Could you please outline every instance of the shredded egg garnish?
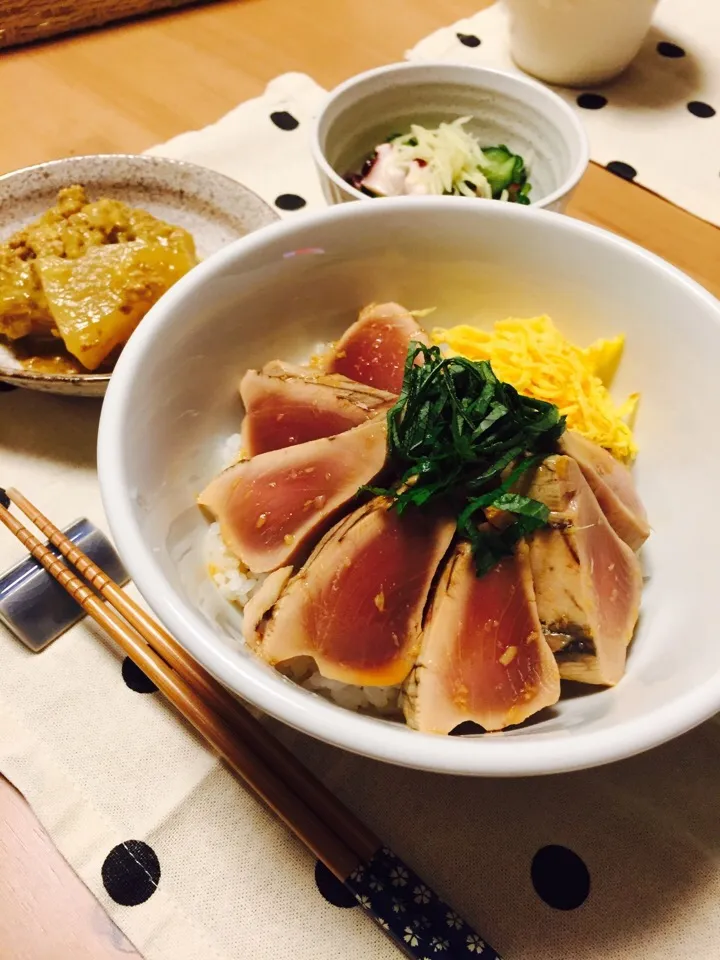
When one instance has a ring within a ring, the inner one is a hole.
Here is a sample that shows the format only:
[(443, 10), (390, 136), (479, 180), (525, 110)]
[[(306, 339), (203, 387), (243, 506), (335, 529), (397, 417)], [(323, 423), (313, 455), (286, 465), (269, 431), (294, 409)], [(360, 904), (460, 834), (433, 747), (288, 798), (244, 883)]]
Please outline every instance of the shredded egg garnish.
[(520, 393), (555, 404), (566, 417), (568, 427), (610, 451), (619, 460), (629, 464), (638, 452), (631, 429), (640, 394), (633, 393), (619, 407), (612, 399), (608, 390), (621, 359), (625, 340), (624, 335), (598, 340), (586, 348), (578, 347), (563, 336), (548, 316), (528, 319), (510, 318), (496, 322), (491, 330), (482, 330), (470, 325), (459, 325), (449, 329), (434, 328), (431, 339), (438, 345), (447, 345), (450, 351), (473, 360), (488, 360), (498, 378), (513, 385)]

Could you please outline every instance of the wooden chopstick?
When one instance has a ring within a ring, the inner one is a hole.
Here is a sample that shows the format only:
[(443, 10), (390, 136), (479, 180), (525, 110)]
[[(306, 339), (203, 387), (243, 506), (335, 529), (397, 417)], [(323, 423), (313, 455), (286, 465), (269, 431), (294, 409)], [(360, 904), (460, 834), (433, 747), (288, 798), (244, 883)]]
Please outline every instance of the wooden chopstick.
[(188, 683), (151, 649), (136, 629), (124, 620), (68, 569), (64, 562), (31, 534), (4, 506), (0, 505), (0, 520), (91, 617), (101, 626), (218, 753), (222, 756), (234, 772), (251, 787), (315, 855), (342, 881), (364, 862), (328, 825), (320, 816), (298, 797), (288, 784), (237, 736), (232, 727), (195, 693)]
[[(467, 951), (480, 949), (489, 960), (501, 960), (500, 956), (399, 858), (387, 848), (218, 683), (187, 655), (177, 642), (19, 492), (0, 489), (0, 520), (98, 624), (107, 632), (189, 722), (224, 759), (232, 770), (270, 807), (317, 858), (352, 892), (360, 904), (403, 953), (414, 960), (423, 960), (427, 955), (424, 943), (432, 938), (449, 948), (448, 957), (465, 956)], [(13, 516), (8, 509), (13, 501), (102, 595), (103, 600)]]
[(149, 645), (205, 702), (212, 709), (231, 726), (247, 745), (273, 769), (282, 771), (282, 777), (299, 798), (327, 824), (363, 862), (370, 860), (381, 845), (380, 839), (345, 806), (213, 677), (201, 666), (138, 604), (116, 584), (75, 544), (35, 506), (15, 488), (8, 488), (4, 493), (70, 562), (99, 594), (128, 621)]

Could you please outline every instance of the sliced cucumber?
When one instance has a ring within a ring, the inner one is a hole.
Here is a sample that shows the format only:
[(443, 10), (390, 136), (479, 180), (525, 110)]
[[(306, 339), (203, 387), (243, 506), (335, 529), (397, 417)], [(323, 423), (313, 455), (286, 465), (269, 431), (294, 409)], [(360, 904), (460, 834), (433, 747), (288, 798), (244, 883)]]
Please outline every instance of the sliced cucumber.
[(481, 148), (487, 162), (480, 168), (491, 186), (494, 199), (500, 197), (503, 190), (509, 190), (509, 201), (529, 204), (528, 194), (530, 188), (528, 183), (523, 157), (514, 154), (504, 145)]

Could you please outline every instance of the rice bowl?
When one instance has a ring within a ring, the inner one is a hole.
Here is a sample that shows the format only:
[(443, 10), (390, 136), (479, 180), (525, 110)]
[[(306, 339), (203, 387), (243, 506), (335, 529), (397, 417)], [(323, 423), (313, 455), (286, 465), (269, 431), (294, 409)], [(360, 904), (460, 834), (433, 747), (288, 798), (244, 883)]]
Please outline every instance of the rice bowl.
[[(103, 500), (117, 544), (139, 588), (162, 621), (186, 648), (240, 696), (311, 735), (380, 759), (436, 771), (481, 775), (523, 775), (582, 768), (633, 754), (689, 729), (720, 708), (720, 660), (712, 626), (715, 545), (720, 527), (710, 488), (697, 481), (681, 512), (666, 510), (673, 493), (715, 466), (720, 450), (708, 418), (720, 399), (712, 358), (720, 347), (720, 310), (715, 299), (673, 268), (631, 244), (586, 225), (547, 214), (461, 200), (405, 200), (331, 209), (253, 236), (201, 266), (150, 314), (122, 357), (103, 411), (99, 455)], [(577, 342), (586, 343), (608, 332), (607, 317), (627, 335), (627, 353), (617, 386), (619, 398), (637, 389), (643, 396), (637, 485), (655, 525), (646, 561), (651, 578), (644, 596), (643, 614), (625, 680), (611, 691), (561, 702), (554, 715), (528, 728), (473, 739), (434, 737), (342, 709), (297, 687), (240, 649), (228, 619), (205, 614), (198, 603), (199, 562), (189, 569), (182, 559), (195, 555), (208, 526), (191, 504), (204, 483), (221, 464), (221, 447), (238, 427), (237, 373), (266, 361), (269, 351), (299, 363), (316, 342), (335, 339), (361, 304), (392, 297), (414, 304), (436, 304), (447, 327), (472, 317), (480, 324), (500, 315), (530, 316), (542, 308)], [(692, 390), (668, 394), (669, 370), (692, 371)], [(678, 336), (677, 316), (685, 318)]]

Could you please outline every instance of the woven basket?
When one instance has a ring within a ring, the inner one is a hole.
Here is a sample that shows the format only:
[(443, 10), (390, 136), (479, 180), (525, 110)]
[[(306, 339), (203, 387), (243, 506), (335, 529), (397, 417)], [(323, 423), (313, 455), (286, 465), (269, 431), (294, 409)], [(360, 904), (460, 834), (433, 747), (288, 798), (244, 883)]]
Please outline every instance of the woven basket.
[(117, 20), (190, 4), (198, 0), (54, 0), (0, 0), (0, 49), (48, 38), (73, 31), (99, 26)]

